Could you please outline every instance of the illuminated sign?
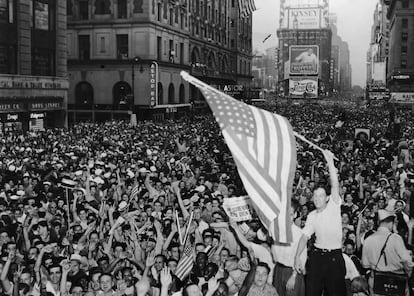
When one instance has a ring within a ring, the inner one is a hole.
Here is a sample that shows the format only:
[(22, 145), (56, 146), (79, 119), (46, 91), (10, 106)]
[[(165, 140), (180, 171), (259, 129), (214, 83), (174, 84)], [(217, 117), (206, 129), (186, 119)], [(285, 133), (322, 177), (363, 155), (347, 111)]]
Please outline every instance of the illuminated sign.
[(288, 16), (288, 29), (317, 29), (321, 28), (321, 24), (322, 8), (290, 8)]
[(50, 79), (46, 78), (26, 77), (0, 77), (0, 89), (68, 89), (68, 81), (63, 79)]
[(305, 96), (310, 97), (317, 97), (318, 93), (318, 82), (317, 78), (307, 77), (303, 77), (305, 78), (291, 78), (289, 81), (289, 94), (293, 97), (299, 97), (301, 98)]
[(156, 105), (158, 96), (158, 64), (155, 62), (154, 61), (151, 65), (150, 70), (150, 106), (152, 107)]
[(319, 48), (317, 45), (313, 45), (303, 46), (295, 45), (290, 47), (290, 74), (299, 75), (314, 75), (318, 74), (319, 56)]

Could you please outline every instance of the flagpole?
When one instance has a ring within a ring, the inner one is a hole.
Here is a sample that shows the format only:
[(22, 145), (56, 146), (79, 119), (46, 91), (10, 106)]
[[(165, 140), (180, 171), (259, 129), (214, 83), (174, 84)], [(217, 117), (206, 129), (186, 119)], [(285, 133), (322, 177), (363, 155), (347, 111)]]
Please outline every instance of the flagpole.
[[(324, 151), (324, 149), (323, 149), (319, 146), (313, 143), (307, 139), (303, 136), (297, 133), (298, 132), (293, 132), (294, 136), (313, 147), (321, 151)], [(337, 161), (339, 161), (339, 159), (334, 156), (334, 159)]]

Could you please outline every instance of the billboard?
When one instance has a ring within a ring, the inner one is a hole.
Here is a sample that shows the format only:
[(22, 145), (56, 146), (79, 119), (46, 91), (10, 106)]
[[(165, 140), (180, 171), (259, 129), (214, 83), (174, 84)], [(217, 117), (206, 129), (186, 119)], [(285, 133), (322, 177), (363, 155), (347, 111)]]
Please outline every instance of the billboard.
[(414, 93), (412, 92), (400, 92), (402, 93), (392, 92), (390, 98), (390, 102), (397, 103), (414, 103)]
[(318, 95), (318, 81), (317, 77), (298, 77), (296, 78), (290, 78), (289, 81), (289, 93), (291, 97), (296, 98), (304, 98), (305, 96), (308, 98), (317, 97)]
[(288, 9), (288, 29), (317, 29), (321, 28), (322, 8), (318, 7), (311, 8), (310, 6), (305, 8), (292, 8)]
[(297, 75), (318, 75), (319, 55), (319, 45), (293, 45), (295, 46), (290, 46), (289, 50), (290, 62), (290, 74)]

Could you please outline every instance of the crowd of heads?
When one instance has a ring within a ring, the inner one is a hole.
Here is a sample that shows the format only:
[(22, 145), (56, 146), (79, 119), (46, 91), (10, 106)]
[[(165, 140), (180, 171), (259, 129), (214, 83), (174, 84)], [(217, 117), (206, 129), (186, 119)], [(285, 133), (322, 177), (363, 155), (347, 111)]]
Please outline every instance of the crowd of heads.
[[(4, 133), (0, 145), (0, 248), (1, 294), (14, 296), (39, 295), (145, 295), (150, 291), (164, 295), (180, 292), (184, 295), (233, 295), (242, 291), (247, 278), (254, 267), (253, 285), (271, 290), (273, 262), (270, 249), (272, 241), (252, 208), (253, 219), (240, 223), (231, 222), (222, 206), (224, 199), (245, 195), (245, 190), (237, 172), (237, 168), (214, 119), (210, 114), (172, 121), (155, 122), (149, 121), (132, 126), (125, 122), (79, 123), (67, 129), (53, 129), (23, 133), (17, 131)], [(378, 228), (378, 210), (385, 208), (398, 214), (395, 229), (409, 247), (413, 224), (410, 219), (414, 206), (411, 201), (414, 190), (413, 141), (414, 123), (410, 112), (406, 111), (364, 110), (354, 108), (342, 109), (327, 106), (283, 104), (266, 108), (287, 117), (295, 130), (325, 149), (331, 150), (339, 160), (337, 164), (341, 186), (343, 234), (343, 249), (357, 265), (364, 239)], [(315, 188), (323, 185), (329, 193), (328, 173), (322, 153), (298, 141), (297, 148), (298, 162), (292, 196), (294, 208), (294, 224), (304, 227), (307, 216), (315, 207), (312, 196)], [(190, 246), (194, 264), (186, 277), (179, 277), (177, 267), (186, 253), (186, 246)], [(354, 138), (355, 128), (369, 128), (369, 137)], [(252, 254), (248, 244), (261, 247)]]

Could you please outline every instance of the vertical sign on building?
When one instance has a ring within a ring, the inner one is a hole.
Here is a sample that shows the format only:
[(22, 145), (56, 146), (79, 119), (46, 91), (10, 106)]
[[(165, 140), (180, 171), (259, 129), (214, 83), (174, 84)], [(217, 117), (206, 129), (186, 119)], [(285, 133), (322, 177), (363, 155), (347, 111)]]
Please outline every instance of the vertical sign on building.
[(158, 63), (154, 61), (155, 62), (152, 62), (150, 69), (150, 106), (153, 107), (157, 104), (158, 94)]

